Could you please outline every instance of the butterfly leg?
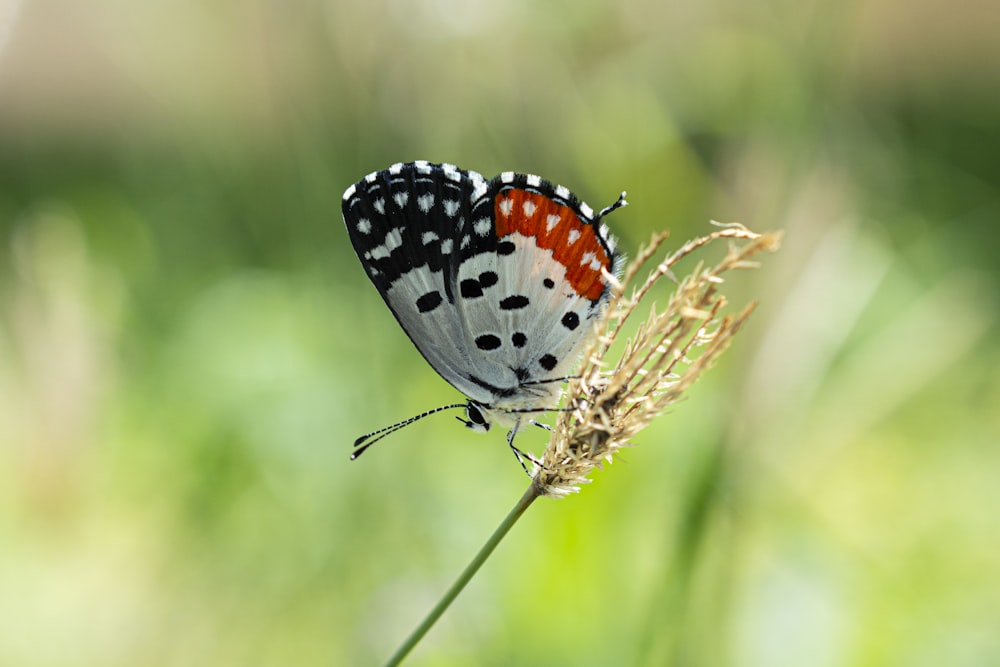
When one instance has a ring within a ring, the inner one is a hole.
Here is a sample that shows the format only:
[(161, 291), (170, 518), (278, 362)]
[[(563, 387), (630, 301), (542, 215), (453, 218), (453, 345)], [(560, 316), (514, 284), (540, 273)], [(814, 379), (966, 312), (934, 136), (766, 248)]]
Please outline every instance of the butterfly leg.
[(513, 441), (515, 435), (518, 430), (517, 425), (507, 433), (507, 442), (509, 447), (521, 465), (525, 473), (530, 477), (531, 473), (526, 466), (525, 459), (526, 459), (539, 467), (543, 467), (540, 461), (539, 461), (531, 455), (521, 450), (514, 446)]
[(529, 423), (533, 425), (544, 429), (551, 432), (552, 428), (550, 425), (533, 420), (529, 420)]

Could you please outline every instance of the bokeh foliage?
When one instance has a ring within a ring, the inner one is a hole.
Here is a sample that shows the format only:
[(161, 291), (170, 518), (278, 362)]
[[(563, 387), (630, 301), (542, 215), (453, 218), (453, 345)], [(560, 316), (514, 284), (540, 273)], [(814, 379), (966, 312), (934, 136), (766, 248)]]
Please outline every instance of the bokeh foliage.
[(727, 288), (762, 305), (724, 363), (579, 497), (538, 503), (411, 659), (412, 665), (986, 665), (1000, 661), (1000, 577), (996, 477), (1000, 464), (1000, 347), (997, 343), (1000, 115), (998, 13), (987, 3), (714, 1), (707, 3), (463, 1), (132, 3), (0, 1), (0, 665), (361, 665), (383, 660), (425, 612), (528, 483), (498, 435), (472, 436), (447, 417), (421, 422), (348, 464), (349, 443), (360, 433), (459, 397), (424, 364), (368, 284), (341, 228), (339, 197), (349, 182), (398, 160), (447, 161), (491, 175), (506, 168), (542, 174), (601, 208), (627, 188), (632, 205), (609, 220), (628, 251), (666, 227), (677, 241), (705, 232), (710, 217), (787, 232), (781, 253)]

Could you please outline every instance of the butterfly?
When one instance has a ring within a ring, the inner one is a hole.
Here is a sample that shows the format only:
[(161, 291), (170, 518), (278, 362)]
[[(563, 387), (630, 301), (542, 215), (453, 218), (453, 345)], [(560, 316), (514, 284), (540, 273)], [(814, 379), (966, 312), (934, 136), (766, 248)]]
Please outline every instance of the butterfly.
[(494, 423), (508, 428), (507, 442), (524, 468), (524, 454), (513, 445), (514, 436), (525, 422), (544, 427), (529, 415), (556, 409), (562, 386), (609, 298), (613, 278), (624, 261), (602, 219), (610, 212), (627, 204), (624, 191), (615, 203), (596, 213), (566, 188), (530, 174), (504, 172), (491, 179), (452, 165), (420, 161), (396, 164), (369, 174), (345, 190), (341, 204), (349, 238), (370, 280), (418, 351), (438, 374), (468, 398), (466, 402), (436, 408), (358, 438), (351, 459), (356, 458), (374, 442), (412, 422), (442, 410), (465, 407), (467, 428), (486, 433)]

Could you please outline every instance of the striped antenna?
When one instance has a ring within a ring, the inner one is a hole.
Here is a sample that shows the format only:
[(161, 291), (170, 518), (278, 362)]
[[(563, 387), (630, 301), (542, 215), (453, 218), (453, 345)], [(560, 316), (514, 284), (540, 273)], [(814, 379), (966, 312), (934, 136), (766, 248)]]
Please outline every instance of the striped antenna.
[(377, 430), (362, 436), (355, 440), (354, 445), (354, 450), (350, 457), (351, 460), (355, 460), (367, 449), (373, 444), (390, 434), (423, 418), (442, 411), (450, 409), (467, 407), (465, 403), (448, 405), (435, 408), (416, 415), (394, 424)]
[(599, 220), (615, 210), (628, 205), (628, 203), (625, 199), (627, 193), (623, 191), (620, 195), (616, 202), (606, 207), (599, 212), (596, 219)]

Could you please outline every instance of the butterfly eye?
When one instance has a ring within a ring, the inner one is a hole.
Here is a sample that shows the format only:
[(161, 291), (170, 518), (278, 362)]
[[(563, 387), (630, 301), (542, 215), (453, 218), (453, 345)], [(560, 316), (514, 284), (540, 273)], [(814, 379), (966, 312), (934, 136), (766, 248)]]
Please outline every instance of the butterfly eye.
[(466, 407), (466, 412), (468, 419), (466, 426), (471, 429), (478, 432), (485, 432), (489, 431), (491, 424), (486, 417), (481, 407), (477, 403), (469, 402)]

